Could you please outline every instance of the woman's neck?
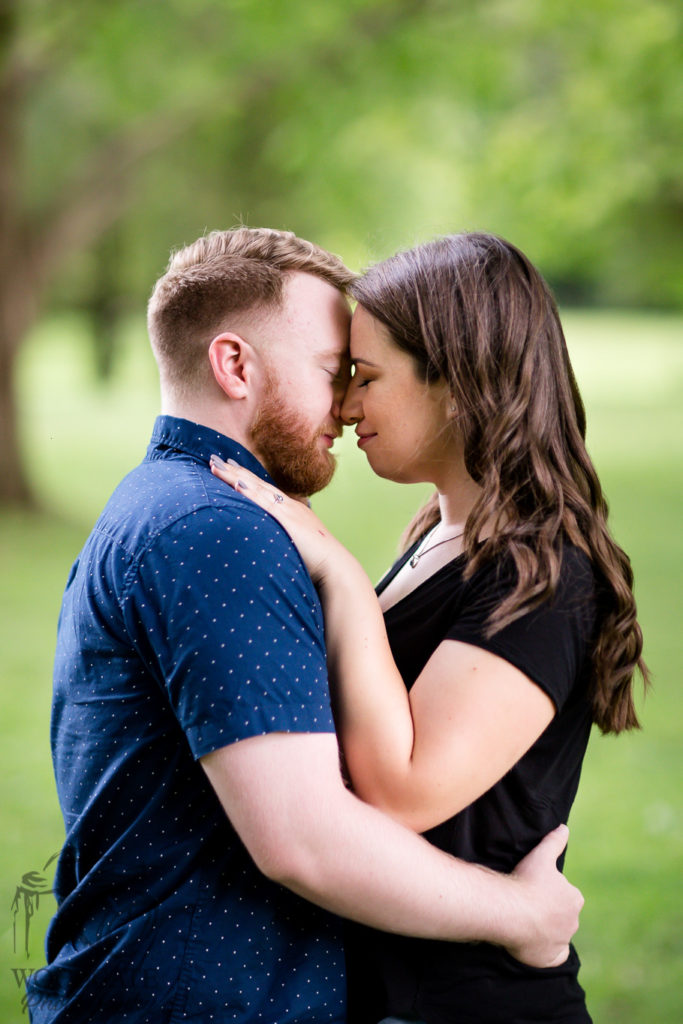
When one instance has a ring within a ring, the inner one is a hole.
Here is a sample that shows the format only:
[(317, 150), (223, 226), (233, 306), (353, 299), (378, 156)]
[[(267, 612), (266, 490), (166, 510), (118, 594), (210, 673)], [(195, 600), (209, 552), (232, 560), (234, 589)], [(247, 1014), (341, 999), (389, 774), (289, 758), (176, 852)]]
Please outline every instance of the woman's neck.
[(445, 479), (435, 482), (437, 487), (441, 518), (443, 528), (456, 529), (460, 527), (464, 528), (466, 521), (481, 493), (481, 488), (472, 478), (466, 470), (464, 464), (460, 467), (454, 467)]

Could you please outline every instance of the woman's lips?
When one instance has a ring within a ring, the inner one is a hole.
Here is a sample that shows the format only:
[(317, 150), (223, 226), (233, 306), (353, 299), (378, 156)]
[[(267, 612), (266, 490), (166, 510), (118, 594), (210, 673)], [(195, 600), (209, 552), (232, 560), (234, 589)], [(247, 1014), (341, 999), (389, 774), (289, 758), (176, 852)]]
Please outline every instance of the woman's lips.
[(362, 449), (375, 437), (378, 436), (375, 434), (366, 434), (361, 436), (360, 434), (357, 442), (357, 446)]

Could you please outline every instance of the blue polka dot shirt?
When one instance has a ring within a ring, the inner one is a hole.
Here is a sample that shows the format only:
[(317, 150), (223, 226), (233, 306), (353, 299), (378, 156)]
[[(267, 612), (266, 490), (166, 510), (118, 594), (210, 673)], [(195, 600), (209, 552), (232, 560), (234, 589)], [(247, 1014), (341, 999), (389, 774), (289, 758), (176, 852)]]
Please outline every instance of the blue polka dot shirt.
[(267, 514), (214, 477), (207, 466), (211, 452), (236, 460), (267, 480), (266, 472), (248, 452), (221, 434), (181, 419), (159, 416), (145, 461), (122, 481), (105, 508), (70, 573), (59, 620), (51, 736), (57, 787), (67, 833), (55, 880), (58, 908), (47, 935), (47, 965), (29, 979), (28, 1002), (34, 1024), (103, 1020), (137, 1022), (344, 1022), (345, 986), (340, 921), (259, 874), (231, 826), (196, 759), (225, 745), (268, 732), (332, 732), (333, 726), (327, 683), (322, 612), (308, 573), (285, 531)]

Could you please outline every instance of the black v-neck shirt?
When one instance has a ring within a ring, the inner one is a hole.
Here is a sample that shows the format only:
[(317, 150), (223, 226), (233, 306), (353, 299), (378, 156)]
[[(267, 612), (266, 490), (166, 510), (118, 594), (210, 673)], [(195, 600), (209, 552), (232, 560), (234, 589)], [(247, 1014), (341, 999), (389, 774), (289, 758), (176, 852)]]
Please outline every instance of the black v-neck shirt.
[[(591, 712), (588, 696), (591, 679), (591, 655), (599, 616), (597, 580), (588, 557), (577, 548), (565, 543), (555, 599), (526, 614), (487, 639), (485, 633), (490, 612), (515, 585), (516, 574), (511, 557), (491, 560), (466, 580), (464, 554), (448, 563), (385, 612), (386, 627), (394, 658), (409, 690), (435, 650), (443, 640), (456, 640), (488, 650), (521, 670), (551, 698), (557, 715), (532, 747), (505, 776), (471, 805), (425, 834), (430, 842), (457, 857), (507, 872), (550, 831), (567, 820), (576, 792), (591, 725)], [(353, 926), (348, 937), (352, 1024), (374, 1023), (387, 1013), (416, 1014), (428, 1024), (525, 1024), (533, 1021), (575, 1023), (590, 1021), (577, 975), (579, 963), (574, 949), (564, 966), (548, 970), (529, 969), (490, 943), (464, 944), (414, 940)], [(402, 556), (377, 587), (380, 594), (414, 552), (416, 545)], [(362, 988), (362, 1005), (354, 996)]]

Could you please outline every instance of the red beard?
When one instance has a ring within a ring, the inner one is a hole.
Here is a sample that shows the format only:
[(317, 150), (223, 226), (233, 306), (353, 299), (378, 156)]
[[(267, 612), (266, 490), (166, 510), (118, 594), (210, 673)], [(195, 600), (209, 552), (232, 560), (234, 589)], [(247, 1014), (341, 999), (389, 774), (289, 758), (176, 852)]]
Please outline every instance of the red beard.
[(336, 460), (332, 454), (322, 449), (319, 442), (325, 431), (321, 429), (311, 436), (309, 423), (294, 409), (289, 407), (275, 384), (273, 377), (269, 374), (265, 382), (263, 400), (252, 425), (251, 432), (254, 453), (258, 456), (277, 486), (287, 494), (306, 497), (323, 489), (331, 480), (336, 467)]

